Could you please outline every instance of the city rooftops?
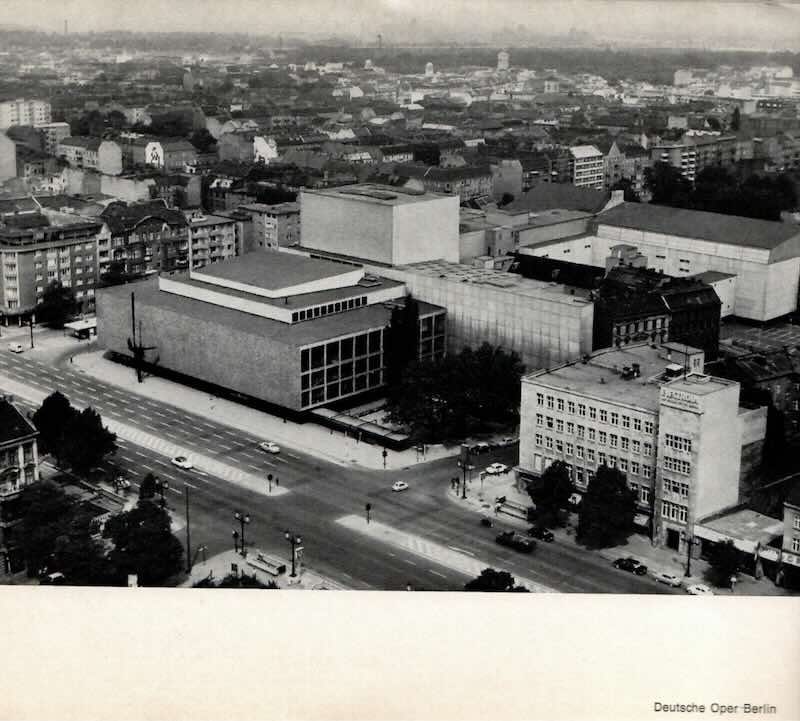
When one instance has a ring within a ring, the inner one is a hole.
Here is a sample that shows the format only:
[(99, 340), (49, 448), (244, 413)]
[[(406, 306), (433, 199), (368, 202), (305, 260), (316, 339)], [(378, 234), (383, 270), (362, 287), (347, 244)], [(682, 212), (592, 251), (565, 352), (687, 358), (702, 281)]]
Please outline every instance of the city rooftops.
[[(705, 394), (736, 384), (730, 381), (686, 372), (686, 380), (682, 378), (686, 358), (703, 352), (681, 344), (670, 344), (654, 347), (646, 343), (628, 345), (618, 349), (606, 349), (554, 368), (535, 371), (523, 377), (523, 382), (539, 384), (584, 396), (640, 408), (654, 413), (659, 409), (660, 387), (667, 383), (679, 390), (686, 390), (693, 394)], [(625, 378), (624, 368), (631, 369), (638, 364), (639, 376)]]
[(0, 445), (19, 441), (23, 439), (35, 436), (39, 433), (35, 428), (20, 411), (17, 407), (12, 404), (9, 400), (4, 397), (0, 399)]
[(581, 145), (577, 146), (569, 147), (570, 154), (576, 159), (582, 159), (602, 157), (602, 153), (598, 148), (593, 145)]
[(598, 224), (695, 239), (700, 239), (722, 244), (771, 250), (793, 237), (800, 236), (800, 227), (792, 224), (722, 214), (641, 203), (624, 202), (604, 212), (597, 218)]
[(440, 195), (424, 191), (373, 183), (358, 184), (318, 190), (302, 190), (303, 194), (316, 195), (395, 206), (427, 201), (444, 197)]
[(261, 213), (265, 213), (277, 215), (288, 215), (300, 212), (300, 204), (297, 202), (286, 202), (282, 203), (276, 204), (252, 203), (240, 205), (237, 209)]

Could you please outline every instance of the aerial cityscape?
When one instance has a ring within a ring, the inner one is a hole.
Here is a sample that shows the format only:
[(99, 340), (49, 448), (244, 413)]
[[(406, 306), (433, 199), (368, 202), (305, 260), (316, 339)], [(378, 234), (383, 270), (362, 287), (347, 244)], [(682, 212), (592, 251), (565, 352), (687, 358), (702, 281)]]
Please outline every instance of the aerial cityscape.
[(676, 2), (664, 26), (662, 3), (630, 3), (630, 23), (615, 23), (619, 3), (596, 3), (593, 19), (543, 2), (537, 22), (515, 1), (499, 19), (482, 3), (443, 26), (422, 6), (388, 2), (319, 20), (320, 2), (298, 3), (297, 16), (279, 7), (266, 30), (247, 24), (252, 4), (221, 3), (185, 20), (158, 3), (100, 5), (74, 0), (42, 18), (18, 3), (0, 29), (0, 584), (199, 588), (785, 596), (800, 595), (800, 150), (800, 14), (792, 3), (764, 3), (757, 20), (742, 6), (737, 23)]

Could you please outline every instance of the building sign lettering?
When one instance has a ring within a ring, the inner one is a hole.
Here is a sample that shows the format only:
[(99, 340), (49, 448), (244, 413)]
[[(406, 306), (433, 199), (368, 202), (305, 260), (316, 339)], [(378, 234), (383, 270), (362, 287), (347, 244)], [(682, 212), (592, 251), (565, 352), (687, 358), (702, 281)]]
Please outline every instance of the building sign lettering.
[(661, 396), (661, 403), (683, 409), (699, 412), (701, 409), (697, 397), (684, 391), (668, 389), (662, 389)]

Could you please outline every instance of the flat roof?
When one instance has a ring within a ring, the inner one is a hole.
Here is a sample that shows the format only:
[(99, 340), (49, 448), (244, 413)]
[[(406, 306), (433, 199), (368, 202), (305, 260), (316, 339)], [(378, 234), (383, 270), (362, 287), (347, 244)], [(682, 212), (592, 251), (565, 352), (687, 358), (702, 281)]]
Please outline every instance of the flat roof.
[(731, 513), (706, 521), (700, 521), (699, 525), (726, 536), (755, 544), (759, 543), (766, 545), (775, 538), (783, 534), (783, 521), (759, 513), (749, 509), (740, 509)]
[(221, 224), (232, 224), (236, 221), (227, 216), (223, 216), (210, 214), (203, 214), (202, 218), (192, 217), (189, 214), (186, 218), (190, 228), (194, 227)]
[[(678, 360), (667, 358), (666, 350), (661, 347), (653, 348), (646, 343), (628, 345), (618, 349), (605, 349), (592, 354), (586, 363), (581, 359), (550, 369), (538, 370), (523, 376), (523, 382), (539, 383), (589, 397), (594, 397), (655, 412), (659, 409), (660, 389), (664, 382), (662, 375), (667, 365)], [(630, 366), (637, 362), (640, 367), (640, 377), (624, 380), (620, 373), (623, 367)], [(696, 392), (693, 385), (690, 392)]]
[(353, 273), (360, 268), (330, 261), (314, 259), (291, 253), (265, 251), (252, 253), (211, 264), (193, 272), (194, 279), (202, 281), (202, 276), (244, 284), (268, 290), (277, 290), (283, 288)]
[(800, 226), (791, 224), (736, 216), (640, 203), (625, 202), (600, 214), (597, 219), (598, 224), (621, 227), (694, 239), (700, 239), (722, 244), (771, 250), (787, 240), (800, 235)]
[(419, 191), (412, 191), (406, 188), (372, 183), (359, 184), (323, 189), (311, 190), (303, 189), (302, 194), (319, 195), (392, 206), (424, 202), (436, 199), (456, 197)]
[(727, 279), (735, 278), (737, 275), (721, 272), (722, 271), (707, 270), (689, 277), (692, 277), (707, 283), (711, 283)]

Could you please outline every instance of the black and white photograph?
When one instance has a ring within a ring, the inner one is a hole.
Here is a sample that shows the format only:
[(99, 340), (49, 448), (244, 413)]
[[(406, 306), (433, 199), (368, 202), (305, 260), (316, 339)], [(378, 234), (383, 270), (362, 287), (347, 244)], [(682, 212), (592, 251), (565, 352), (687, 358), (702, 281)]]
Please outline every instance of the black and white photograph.
[(292, 719), (800, 719), (800, 23), (800, 3), (644, 0), (261, 1), (257, 0), (0, 0), (0, 596), (7, 635), (0, 718)]

